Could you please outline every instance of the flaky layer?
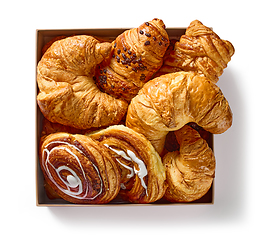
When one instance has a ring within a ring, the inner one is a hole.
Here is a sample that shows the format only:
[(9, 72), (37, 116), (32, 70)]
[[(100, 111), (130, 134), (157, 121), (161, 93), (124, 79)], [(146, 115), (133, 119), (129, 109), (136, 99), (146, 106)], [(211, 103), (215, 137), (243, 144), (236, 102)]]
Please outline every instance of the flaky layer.
[(116, 160), (121, 170), (121, 186), (122, 188), (120, 192), (124, 199), (126, 199), (131, 202), (138, 203), (148, 203), (156, 201), (163, 197), (166, 189), (165, 179), (166, 179), (165, 169), (163, 165), (160, 157), (151, 144), (144, 136), (122, 125), (118, 125), (116, 126), (112, 126), (89, 135), (94, 140), (98, 141), (109, 149)]
[(152, 21), (146, 22), (137, 28), (134, 28), (126, 31), (119, 35), (112, 44), (113, 49), (112, 58), (109, 62), (104, 62), (98, 69), (96, 76), (96, 81), (99, 87), (104, 91), (113, 96), (129, 101), (136, 95), (139, 90), (152, 76), (162, 65), (165, 52), (169, 45), (169, 39), (163, 21), (158, 19), (153, 19)]
[(90, 36), (81, 35), (82, 36), (69, 37), (59, 41), (54, 42), (44, 54), (37, 67), (37, 80), (39, 89), (39, 93), (37, 97), (37, 101), (40, 109), (44, 116), (50, 121), (81, 129), (96, 127), (107, 126), (113, 124), (117, 124), (123, 117), (127, 109), (127, 103), (100, 91), (93, 80), (95, 72), (95, 67), (111, 54), (111, 43), (102, 43)]
[(166, 135), (170, 131), (178, 130), (187, 123), (194, 122), (209, 132), (216, 134), (225, 132), (232, 125), (232, 113), (229, 105), (219, 87), (204, 77), (192, 72), (178, 72), (169, 74), (156, 78), (145, 84), (137, 96), (133, 98), (129, 106), (126, 121), (127, 126), (144, 135), (149, 139), (157, 151), (161, 153), (163, 149)]
[(198, 199), (205, 195), (210, 188), (212, 184), (215, 172), (215, 158), (212, 149), (210, 149), (206, 141), (202, 139), (198, 132), (189, 126), (186, 125), (179, 130), (175, 131), (175, 134), (180, 147), (179, 151), (171, 152), (167, 153), (164, 157), (163, 160), (167, 173), (167, 179), (168, 187), (164, 197), (171, 202), (190, 202)]
[(68, 201), (74, 203), (94, 203), (98, 204), (103, 203), (107, 203), (116, 197), (120, 189), (120, 171), (109, 151), (105, 146), (84, 135), (73, 135), (66, 133), (55, 133), (43, 138), (40, 150), (40, 165), (47, 183), (59, 196)]
[(163, 65), (161, 72), (168, 72), (166, 73), (181, 71), (194, 71), (201, 75), (205, 76), (215, 83), (216, 83), (226, 67), (229, 62), (235, 51), (233, 45), (229, 41), (220, 39), (220, 37), (211, 29), (207, 27), (197, 20), (192, 21), (186, 31), (185, 35), (182, 35), (179, 41), (175, 44), (174, 51), (170, 52)]

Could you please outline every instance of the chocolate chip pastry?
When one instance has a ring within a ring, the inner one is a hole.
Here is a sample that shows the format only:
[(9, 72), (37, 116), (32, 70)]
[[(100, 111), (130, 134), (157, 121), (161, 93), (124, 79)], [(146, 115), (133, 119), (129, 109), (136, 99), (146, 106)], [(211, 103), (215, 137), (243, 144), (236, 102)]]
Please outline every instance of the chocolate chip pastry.
[(153, 75), (162, 65), (163, 61), (163, 57), (169, 45), (169, 38), (162, 20), (156, 18), (151, 21), (144, 23), (137, 28), (134, 28), (126, 31), (119, 35), (112, 43), (113, 50), (112, 57), (109, 62), (105, 61), (97, 68), (96, 81), (101, 90), (117, 98), (123, 99), (129, 102), (137, 93), (141, 88)]

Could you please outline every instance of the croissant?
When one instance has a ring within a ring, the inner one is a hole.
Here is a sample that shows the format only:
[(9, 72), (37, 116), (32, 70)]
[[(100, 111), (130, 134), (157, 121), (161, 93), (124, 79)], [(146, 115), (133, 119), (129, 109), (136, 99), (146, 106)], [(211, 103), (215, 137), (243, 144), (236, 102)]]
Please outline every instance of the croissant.
[(122, 119), (126, 112), (128, 104), (124, 101), (113, 97), (100, 91), (93, 80), (96, 66), (106, 58), (110, 56), (112, 48), (111, 44), (106, 42), (102, 43), (90, 36), (81, 35), (70, 37), (54, 42), (47, 50), (38, 64), (37, 69), (37, 79), (39, 90), (37, 101), (40, 109), (44, 116), (50, 121), (73, 127), (80, 129), (85, 129), (95, 127), (107, 126), (112, 124), (116, 124)]
[(105, 61), (98, 67), (96, 77), (96, 82), (101, 90), (117, 98), (120, 98), (129, 101), (135, 96), (140, 89), (162, 65), (165, 52), (169, 45), (169, 39), (163, 21), (155, 18), (152, 21), (146, 22), (137, 28), (127, 30), (120, 35), (112, 42), (113, 54), (111, 59), (109, 62)]
[(136, 97), (132, 99), (128, 109), (125, 125), (146, 136), (160, 155), (164, 147), (166, 135), (171, 131), (177, 130), (184, 126), (186, 123), (195, 122), (201, 127), (210, 132), (216, 134), (225, 132), (232, 124), (232, 113), (228, 102), (218, 86), (205, 77), (201, 76), (194, 72), (178, 72), (161, 76), (152, 80), (145, 84)]
[(93, 203), (98, 204), (103, 203), (107, 203), (116, 197), (120, 189), (120, 180), (121, 178), (120, 171), (108, 148), (101, 144), (84, 135), (74, 135), (66, 133), (56, 133), (48, 135), (41, 140), (42, 143), (40, 149), (40, 165), (46, 181), (49, 186), (62, 198), (67, 201), (74, 203), (82, 203), (80, 204)]
[[(176, 131), (170, 131), (166, 136), (164, 149), (162, 153), (161, 152), (161, 156), (164, 156), (167, 152), (171, 152), (179, 150), (179, 144), (177, 141), (175, 134)], [(213, 145), (213, 136), (212, 134), (196, 124), (197, 123), (191, 122), (189, 123), (187, 123), (187, 125), (194, 129), (200, 134), (201, 138), (202, 138), (207, 142), (208, 146), (212, 149)]]
[(104, 129), (102, 128), (93, 128), (83, 129), (79, 129), (72, 127), (56, 123), (51, 122), (45, 118), (43, 118), (42, 126), (41, 137), (46, 136), (53, 133), (64, 132), (72, 134), (80, 134), (84, 135), (90, 133), (99, 129)]
[(165, 72), (167, 73), (181, 71), (195, 71), (202, 75), (206, 76), (208, 78), (212, 81), (216, 83), (223, 72), (234, 53), (234, 48), (232, 44), (228, 41), (220, 39), (218, 35), (209, 28), (204, 26), (200, 21), (196, 20), (191, 22), (184, 35), (181, 36), (180, 41), (175, 44), (174, 51), (171, 52), (169, 57), (165, 61), (162, 68), (161, 67), (161, 72)]
[(68, 36), (63, 35), (59, 35), (61, 36), (54, 37), (43, 46), (42, 50), (41, 52), (43, 56), (44, 54), (53, 43), (59, 40), (61, 40), (67, 37)]
[(134, 203), (147, 203), (154, 202), (163, 197), (166, 189), (166, 185), (165, 181), (166, 177), (165, 169), (163, 165), (160, 157), (151, 144), (144, 136), (122, 125), (115, 125), (91, 134), (88, 136), (97, 141), (98, 141), (108, 148), (114, 156), (121, 170), (121, 187), (120, 194), (124, 199)]
[(210, 188), (214, 179), (215, 169), (215, 158), (211, 148), (210, 149), (206, 141), (202, 138), (198, 132), (186, 124), (184, 127), (174, 132), (180, 147), (180, 151), (170, 152), (163, 157), (163, 162), (166, 168), (167, 180), (168, 187), (165, 194), (166, 199), (172, 202), (190, 202), (198, 199), (205, 195)]

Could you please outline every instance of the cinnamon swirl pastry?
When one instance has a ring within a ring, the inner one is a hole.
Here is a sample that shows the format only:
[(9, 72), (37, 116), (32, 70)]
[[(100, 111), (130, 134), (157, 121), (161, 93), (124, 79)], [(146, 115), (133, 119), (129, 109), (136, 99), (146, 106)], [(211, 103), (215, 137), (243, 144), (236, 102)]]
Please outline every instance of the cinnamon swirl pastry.
[(121, 188), (120, 193), (123, 198), (134, 203), (148, 203), (157, 201), (164, 195), (166, 188), (165, 179), (166, 177), (165, 170), (160, 157), (151, 144), (144, 136), (122, 125), (116, 125), (89, 135), (90, 138), (98, 141), (109, 149), (116, 160), (121, 170)]
[(107, 203), (116, 197), (120, 189), (120, 180), (121, 178), (120, 171), (108, 148), (102, 144), (84, 135), (73, 135), (66, 133), (55, 133), (43, 138), (40, 150), (40, 163), (46, 182), (59, 196), (67, 201), (74, 203), (80, 203), (84, 204), (89, 203), (97, 203), (95, 204)]
[(215, 169), (215, 158), (212, 150), (198, 132), (186, 124), (184, 127), (174, 132), (180, 147), (179, 151), (170, 152), (165, 155), (163, 159), (163, 162), (166, 168), (167, 174), (167, 179), (168, 187), (165, 194), (166, 199), (172, 202), (190, 202), (198, 199), (205, 195), (210, 188), (214, 179)]

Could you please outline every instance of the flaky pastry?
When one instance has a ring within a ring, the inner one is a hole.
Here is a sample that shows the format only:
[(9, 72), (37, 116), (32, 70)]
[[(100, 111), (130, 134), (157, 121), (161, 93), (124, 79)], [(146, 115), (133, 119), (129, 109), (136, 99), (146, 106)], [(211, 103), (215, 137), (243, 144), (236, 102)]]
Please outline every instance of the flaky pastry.
[(109, 149), (116, 160), (121, 170), (121, 186), (120, 195), (127, 200), (134, 203), (147, 203), (154, 202), (162, 198), (166, 189), (166, 185), (165, 181), (166, 177), (165, 169), (159, 155), (149, 141), (142, 135), (129, 128), (122, 125), (115, 125), (88, 135), (91, 138), (98, 141)]
[(97, 203), (95, 204), (107, 203), (116, 197), (120, 189), (120, 180), (121, 178), (120, 171), (108, 148), (102, 144), (84, 135), (74, 135), (66, 133), (55, 133), (47, 136), (42, 139), (40, 149), (40, 164), (47, 184), (62, 198), (73, 203), (80, 203), (84, 204), (89, 203)]
[(169, 45), (169, 38), (162, 20), (156, 18), (151, 21), (143, 23), (141, 26), (125, 31), (121, 34), (112, 42), (113, 54), (109, 62), (105, 61), (97, 68), (96, 81), (99, 87), (104, 91), (113, 96), (129, 101), (135, 96), (140, 89), (162, 65), (165, 52)]
[(45, 53), (39, 62), (37, 68), (37, 79), (39, 90), (37, 101), (40, 109), (44, 116), (50, 121), (77, 128), (84, 129), (94, 127), (108, 126), (112, 124), (118, 124), (126, 112), (128, 104), (125, 101), (115, 98), (99, 90), (93, 79), (96, 66), (105, 59), (110, 56), (112, 47), (110, 43), (105, 42), (101, 43), (93, 37), (82, 35), (70, 37), (54, 42)]
[(205, 76), (215, 83), (216, 83), (223, 72), (235, 51), (233, 45), (229, 41), (220, 39), (220, 37), (211, 29), (202, 24), (200, 21), (196, 20), (191, 22), (184, 35), (181, 36), (180, 41), (176, 42), (174, 49), (169, 55), (164, 62), (163, 66), (160, 71), (168, 73), (180, 71), (194, 71), (200, 74)]
[(201, 76), (194, 72), (178, 72), (161, 76), (152, 80), (144, 85), (137, 96), (133, 98), (129, 106), (126, 119), (126, 125), (136, 131), (141, 133), (149, 139), (157, 151), (160, 155), (165, 145), (165, 138), (169, 131), (174, 131), (179, 129), (189, 122), (194, 122), (209, 132), (216, 134), (225, 132), (232, 124), (232, 113), (228, 102), (218, 86), (205, 77)]
[(165, 194), (166, 199), (172, 202), (190, 202), (198, 199), (205, 195), (212, 185), (215, 173), (215, 166), (216, 164), (214, 154), (212, 150), (198, 132), (186, 124), (184, 127), (174, 132), (180, 147), (179, 151), (171, 152), (167, 153), (163, 158), (163, 162), (166, 168), (168, 187)]

